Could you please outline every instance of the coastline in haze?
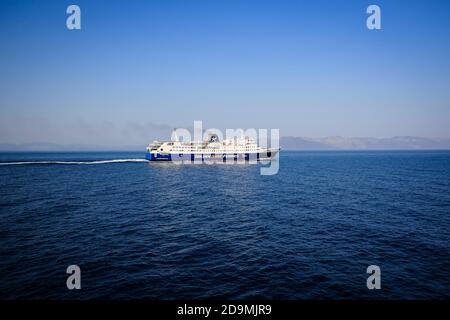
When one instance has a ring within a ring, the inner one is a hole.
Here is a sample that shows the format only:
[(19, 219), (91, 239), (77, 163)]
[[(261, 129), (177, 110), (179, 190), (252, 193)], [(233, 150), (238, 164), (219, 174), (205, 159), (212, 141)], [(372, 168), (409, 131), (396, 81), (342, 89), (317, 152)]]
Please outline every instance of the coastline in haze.
[[(320, 138), (312, 138), (287, 136), (280, 139), (280, 145), (282, 149), (287, 150), (446, 150), (450, 149), (450, 139), (435, 139), (419, 137), (404, 136), (388, 138), (348, 138), (339, 136)], [(112, 145), (108, 146), (104, 145), (74, 144), (36, 143), (28, 143), (24, 144), (0, 144), (0, 152), (31, 151), (68, 151), (139, 151), (144, 149), (147, 144), (137, 145)]]

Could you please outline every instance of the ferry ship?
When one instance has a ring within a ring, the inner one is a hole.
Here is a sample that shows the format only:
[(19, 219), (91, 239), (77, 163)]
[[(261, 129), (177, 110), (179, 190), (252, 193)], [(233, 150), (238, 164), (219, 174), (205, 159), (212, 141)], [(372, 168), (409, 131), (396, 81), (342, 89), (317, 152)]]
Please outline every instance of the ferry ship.
[(205, 141), (193, 142), (180, 142), (176, 137), (174, 141), (163, 142), (155, 141), (147, 146), (146, 159), (152, 161), (186, 161), (190, 162), (199, 161), (206, 161), (225, 162), (229, 161), (248, 162), (256, 162), (262, 160), (272, 160), (281, 149), (259, 147), (254, 139), (247, 137), (228, 139), (220, 141), (216, 134), (209, 134)]

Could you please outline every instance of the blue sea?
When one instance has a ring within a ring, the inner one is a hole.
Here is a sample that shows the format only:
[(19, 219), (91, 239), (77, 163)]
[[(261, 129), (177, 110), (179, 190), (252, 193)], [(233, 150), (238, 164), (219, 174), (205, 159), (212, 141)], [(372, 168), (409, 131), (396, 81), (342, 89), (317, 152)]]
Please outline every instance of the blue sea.
[[(281, 151), (278, 175), (260, 176), (260, 165), (180, 165), (145, 162), (143, 152), (59, 153), (0, 153), (0, 299), (11, 299), (256, 299), (449, 299), (450, 293), (450, 151), (347, 151), (295, 152)], [(66, 289), (66, 267), (77, 264), (81, 270), (81, 290)], [(375, 264), (381, 268), (381, 290), (368, 290), (366, 268)]]

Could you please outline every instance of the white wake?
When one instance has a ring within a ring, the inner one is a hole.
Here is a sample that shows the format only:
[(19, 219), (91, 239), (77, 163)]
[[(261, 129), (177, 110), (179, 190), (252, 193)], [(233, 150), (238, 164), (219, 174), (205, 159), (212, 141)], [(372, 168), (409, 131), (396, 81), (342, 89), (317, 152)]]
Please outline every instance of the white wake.
[(145, 159), (114, 159), (112, 160), (104, 160), (82, 161), (54, 161), (48, 160), (38, 161), (40, 160), (32, 161), (28, 161), (6, 162), (0, 162), (0, 166), (3, 165), (23, 165), (44, 164), (67, 165), (93, 165), (100, 164), (123, 163), (127, 163), (146, 162), (150, 162)]

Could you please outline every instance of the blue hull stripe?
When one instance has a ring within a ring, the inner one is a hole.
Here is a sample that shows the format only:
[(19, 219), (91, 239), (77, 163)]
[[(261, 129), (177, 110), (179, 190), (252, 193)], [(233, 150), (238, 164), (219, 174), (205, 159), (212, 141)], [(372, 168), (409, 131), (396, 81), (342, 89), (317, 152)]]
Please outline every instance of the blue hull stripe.
[(261, 158), (271, 157), (271, 152), (267, 152), (267, 154), (253, 153), (248, 153), (236, 154), (238, 153), (230, 154), (186, 154), (158, 154), (160, 153), (154, 154), (147, 151), (145, 159), (152, 161), (193, 161), (197, 160), (204, 161), (213, 160), (217, 161), (223, 158), (223, 162), (230, 161), (235, 161), (242, 160), (246, 161), (255, 160), (257, 161)]

